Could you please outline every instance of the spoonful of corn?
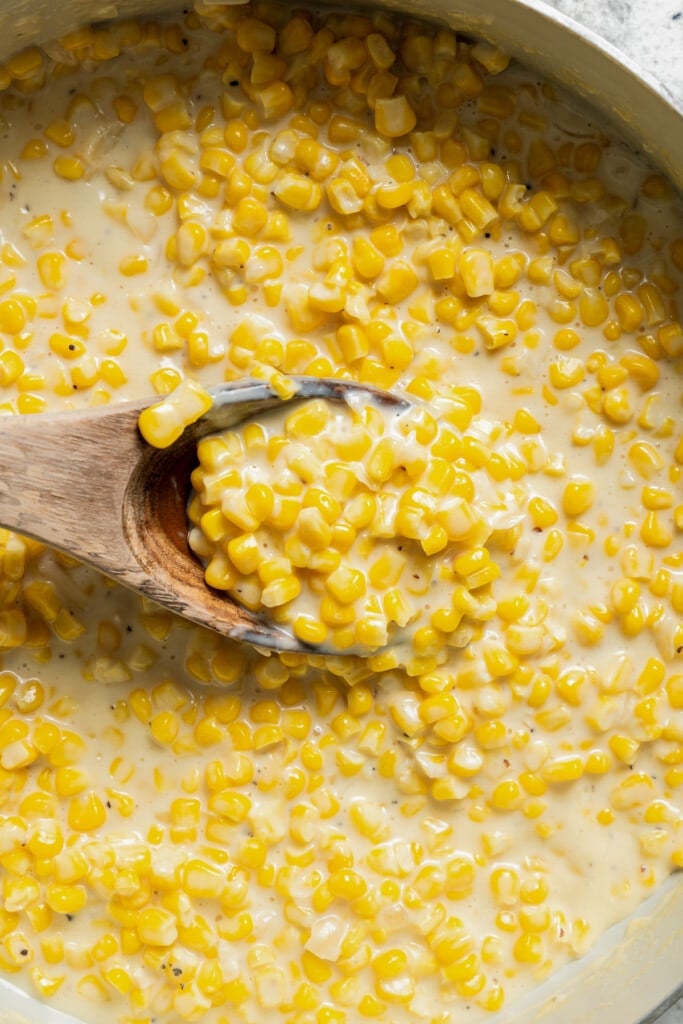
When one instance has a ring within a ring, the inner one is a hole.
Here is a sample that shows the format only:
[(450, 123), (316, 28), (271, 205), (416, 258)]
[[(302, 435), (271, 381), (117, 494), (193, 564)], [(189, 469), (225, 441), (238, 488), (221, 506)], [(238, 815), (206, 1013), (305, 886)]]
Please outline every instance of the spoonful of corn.
[[(347, 385), (342, 402), (319, 396), (281, 405), (235, 428), (201, 438), (197, 447), (198, 466), (191, 474), (189, 546), (205, 567), (205, 582), (318, 653), (372, 655), (371, 668), (404, 665), (411, 671), (439, 661), (447, 647), (463, 647), (496, 608), (488, 588), (500, 571), (484, 544), (509, 550), (521, 528), (523, 492), (518, 486), (496, 480), (486, 467), (486, 448), (464, 427), (472, 415), (464, 389), (435, 401), (431, 409), (416, 400), (399, 399), (358, 385)], [(149, 442), (165, 444), (168, 436), (164, 402), (141, 414), (140, 427)], [(298, 385), (290, 378), (279, 378), (277, 384), (294, 392)]]
[(313, 378), (288, 378), (285, 398), (263, 381), (241, 380), (207, 392), (188, 380), (163, 401), (149, 399), (80, 412), (5, 419), (0, 432), (0, 524), (63, 550), (184, 617), (243, 642), (281, 651), (368, 654), (404, 648), (401, 658), (429, 656), (429, 651), (468, 643), (471, 623), (492, 615), (488, 586), (500, 572), (485, 545), (494, 532), (514, 527), (522, 514), (465, 458), (457, 408), (441, 410), (437, 419), (422, 405), (362, 384)]
[[(171, 404), (150, 398), (82, 411), (3, 418), (0, 427), (0, 524), (67, 553), (186, 618), (243, 642), (283, 651), (311, 651), (311, 645), (298, 639), (293, 632), (257, 613), (205, 582), (204, 567), (189, 548), (187, 507), (191, 473), (197, 462), (197, 443), (204, 437), (240, 425), (293, 400), (320, 399), (342, 404), (370, 400), (380, 410), (402, 410), (409, 404), (396, 396), (341, 381), (295, 378), (292, 399), (282, 399), (263, 381), (245, 380), (216, 387), (197, 411), (210, 407), (165, 447), (154, 447), (145, 441), (138, 426), (147, 422), (149, 430), (165, 432), (164, 444), (170, 439), (165, 421)], [(202, 403), (206, 393), (197, 388), (194, 400)]]

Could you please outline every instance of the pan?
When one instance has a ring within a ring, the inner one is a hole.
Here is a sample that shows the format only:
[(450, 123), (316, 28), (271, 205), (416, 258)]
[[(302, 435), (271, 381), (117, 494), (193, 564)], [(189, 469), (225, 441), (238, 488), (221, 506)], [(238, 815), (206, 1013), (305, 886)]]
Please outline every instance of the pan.
[[(645, 153), (683, 190), (683, 111), (660, 85), (633, 62), (590, 31), (537, 0), (396, 0), (377, 6), (447, 23), (473, 37), (484, 37), (576, 95), (602, 117), (610, 121), (634, 148)], [(628, 920), (612, 928), (583, 958), (557, 972), (530, 994), (494, 1017), (498, 1024), (642, 1024), (651, 1021), (683, 995), (683, 872), (673, 876)], [(169, 8), (168, 0), (122, 0), (98, 2), (91, 0), (42, 0), (4, 0), (0, 14), (0, 60), (24, 46), (59, 36), (85, 23), (142, 14), (149, 16)], [(7, 982), (0, 980), (0, 1024), (74, 1024), (76, 1019), (30, 998)]]

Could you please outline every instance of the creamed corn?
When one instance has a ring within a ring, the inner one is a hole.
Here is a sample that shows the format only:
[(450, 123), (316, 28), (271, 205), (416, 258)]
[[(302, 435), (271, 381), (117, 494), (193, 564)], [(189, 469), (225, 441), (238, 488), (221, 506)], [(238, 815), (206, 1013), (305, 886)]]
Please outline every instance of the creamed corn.
[[(683, 435), (681, 424), (683, 218), (670, 184), (558, 95), (486, 42), (466, 42), (446, 26), (374, 13), (316, 12), (267, 3), (199, 3), (174, 18), (86, 26), (44, 48), (25, 49), (0, 67), (2, 236), (0, 240), (0, 413), (20, 416), (157, 394), (160, 403), (142, 425), (151, 441), (164, 445), (207, 408), (209, 386), (252, 375), (290, 396), (291, 375), (339, 377), (403, 393), (420, 409), (410, 463), (400, 462), (371, 413), (343, 427), (319, 479), (309, 479), (313, 452), (330, 438), (324, 406), (289, 407), (285, 414), (305, 452), (279, 473), (282, 431), (251, 422), (234, 438), (203, 443), (197, 494), (213, 493), (199, 519), (216, 585), (238, 570), (272, 615), (294, 598), (299, 567), (318, 602), (306, 636), (343, 631), (354, 594), (378, 600), (375, 619), (403, 620), (408, 601), (420, 616), (407, 659), (380, 643), (372, 656), (261, 654), (194, 627), (31, 540), (0, 530), (0, 974), (29, 992), (92, 1021), (335, 1024), (374, 1020), (452, 1024), (492, 1013), (585, 949), (683, 862)], [(378, 537), (362, 525), (390, 491), (398, 504)], [(419, 580), (399, 574), (400, 536), (421, 552)], [(263, 522), (284, 548), (262, 557)], [(218, 501), (223, 473), (233, 481), (231, 502)], [(361, 462), (378, 487), (359, 486)]]

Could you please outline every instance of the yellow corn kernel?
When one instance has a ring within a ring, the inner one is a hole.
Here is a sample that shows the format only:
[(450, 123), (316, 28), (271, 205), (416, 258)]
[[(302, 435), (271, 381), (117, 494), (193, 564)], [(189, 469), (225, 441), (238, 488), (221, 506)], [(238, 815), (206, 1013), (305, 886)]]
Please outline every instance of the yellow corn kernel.
[(578, 358), (570, 357), (563, 357), (550, 363), (548, 374), (550, 382), (554, 388), (562, 389), (574, 387), (584, 379), (586, 371), (584, 362)]
[(158, 448), (167, 447), (180, 437), (185, 428), (203, 416), (212, 406), (212, 398), (202, 387), (190, 378), (186, 378), (164, 401), (146, 408), (139, 416), (138, 424), (141, 434), (148, 443)]
[(574, 330), (570, 328), (563, 328), (555, 332), (553, 339), (554, 347), (561, 351), (567, 351), (572, 349), (579, 345), (581, 341), (580, 335)]
[(544, 529), (554, 526), (558, 519), (558, 513), (551, 503), (539, 496), (535, 496), (530, 499), (528, 506), (528, 510), (533, 522), (534, 526), (539, 528)]
[(267, 208), (256, 198), (249, 196), (244, 196), (238, 201), (233, 218), (233, 227), (235, 231), (249, 238), (255, 237), (266, 225), (268, 218)]
[(680, 323), (676, 322), (670, 324), (666, 324), (659, 329), (657, 333), (657, 340), (668, 356), (677, 357), (683, 353), (683, 328)]
[[(18, 335), (23, 331), (27, 324), (27, 315), (23, 304), (16, 299), (6, 299), (0, 303), (0, 331), (7, 334), (14, 335)], [(40, 260), (45, 257), (39, 257), (38, 263), (40, 268)]]
[(322, 190), (319, 184), (310, 178), (292, 170), (281, 175), (273, 188), (273, 192), (282, 203), (292, 210), (310, 212), (315, 210), (319, 207), (322, 200)]
[(341, 604), (351, 604), (364, 595), (366, 590), (366, 582), (364, 574), (360, 571), (349, 566), (341, 566), (327, 577), (325, 585), (334, 599)]
[(414, 195), (415, 187), (412, 181), (403, 182), (381, 185), (377, 189), (375, 196), (378, 204), (381, 208), (389, 210), (397, 209), (408, 204)]
[(515, 341), (518, 329), (514, 320), (508, 319), (500, 319), (488, 316), (482, 316), (477, 319), (476, 324), (487, 350), (494, 351), (505, 346), (510, 345)]
[(41, 139), (34, 138), (28, 140), (23, 147), (21, 154), (22, 159), (27, 160), (34, 160), (41, 159), (47, 155), (48, 151), (48, 145)]
[(119, 271), (123, 276), (130, 277), (144, 273), (148, 267), (148, 259), (143, 255), (137, 254), (122, 258), (119, 264)]
[(324, 622), (315, 619), (311, 616), (301, 614), (296, 616), (293, 622), (292, 629), (295, 636), (304, 643), (317, 644), (321, 644), (326, 641), (328, 634), (328, 628)]
[(649, 510), (657, 510), (668, 509), (673, 506), (673, 493), (667, 489), (650, 485), (643, 488), (641, 498), (644, 507)]
[[(557, 212), (558, 204), (552, 195), (544, 190), (535, 194), (522, 205), (517, 214), (517, 220), (524, 231), (531, 233), (536, 232)], [(525, 197), (526, 193), (522, 185), (522, 193)]]
[(565, 485), (562, 496), (562, 504), (563, 510), (567, 516), (576, 517), (581, 515), (590, 509), (595, 499), (595, 486), (588, 478), (576, 476)]
[(298, 597), (301, 592), (301, 583), (297, 576), (291, 575), (283, 575), (275, 578), (266, 584), (263, 589), (261, 595), (261, 602), (265, 608), (276, 608), (286, 604)]
[(635, 688), (638, 693), (645, 696), (654, 692), (660, 685), (663, 681), (666, 675), (666, 669), (664, 664), (660, 659), (653, 657), (647, 661), (635, 684)]
[(255, 536), (251, 534), (242, 534), (228, 542), (227, 549), (229, 557), (239, 572), (245, 575), (255, 572), (259, 564), (261, 557), (259, 546)]
[(458, 266), (467, 295), (471, 297), (478, 297), (491, 294), (494, 290), (494, 263), (491, 254), (483, 249), (469, 248), (460, 255)]
[(375, 127), (378, 133), (388, 138), (398, 138), (412, 131), (416, 124), (417, 120), (415, 113), (408, 100), (404, 95), (377, 99), (374, 112), (375, 120)]
[(635, 763), (640, 747), (640, 743), (627, 735), (617, 734), (609, 738), (608, 744), (613, 754), (622, 762), (630, 767)]
[(42, 284), (47, 288), (55, 291), (63, 288), (66, 282), (66, 258), (62, 252), (55, 251), (43, 253), (37, 258), (37, 267)]
[(68, 915), (75, 915), (85, 907), (87, 902), (87, 893), (85, 887), (81, 885), (65, 885), (56, 883), (47, 886), (45, 897), (48, 907), (56, 913)]
[(124, 95), (120, 95), (113, 98), (112, 105), (117, 118), (124, 124), (129, 124), (133, 122), (137, 114), (137, 105), (131, 97)]
[(352, 260), (355, 271), (362, 279), (373, 280), (382, 272), (385, 262), (385, 258), (383, 254), (370, 240), (360, 235), (353, 240)]
[(58, 177), (62, 178), (69, 181), (77, 181), (84, 177), (85, 173), (85, 168), (83, 163), (79, 157), (62, 155), (57, 157), (53, 163), (53, 168)]
[(514, 779), (509, 779), (496, 784), (490, 796), (491, 804), (496, 810), (503, 811), (515, 810), (520, 804), (524, 795), (520, 784)]
[(551, 784), (561, 783), (574, 781), (582, 777), (584, 770), (584, 763), (582, 757), (575, 755), (567, 755), (553, 758), (544, 763), (542, 770), (542, 776), (545, 781)]
[(672, 708), (679, 710), (683, 708), (683, 674), (674, 674), (667, 679), (666, 686), (666, 691), (669, 703)]
[[(606, 752), (598, 750), (592, 750), (587, 756), (585, 762), (585, 769), (588, 774), (606, 774), (609, 770), (611, 766), (611, 760), (609, 756)], [(601, 821), (602, 824), (607, 824), (607, 821)]]
[(135, 928), (138, 938), (143, 944), (151, 946), (170, 947), (177, 940), (178, 932), (176, 917), (171, 911), (161, 907), (145, 907), (136, 915)]
[(609, 391), (605, 396), (602, 405), (602, 410), (605, 416), (611, 421), (618, 424), (628, 423), (632, 416), (634, 411), (630, 395), (626, 388), (620, 387)]
[(670, 546), (672, 539), (672, 533), (655, 511), (649, 511), (643, 520), (640, 531), (640, 535), (642, 539), (647, 545), (657, 548), (664, 548)]
[(627, 352), (620, 360), (621, 365), (626, 369), (629, 375), (638, 385), (644, 392), (653, 387), (659, 380), (659, 370), (655, 361), (643, 353), (635, 352)]
[(262, 87), (257, 91), (256, 98), (261, 115), (266, 121), (278, 119), (285, 116), (292, 108), (294, 101), (294, 93), (288, 84), (281, 80), (275, 80)]
[(637, 297), (630, 293), (621, 293), (615, 297), (614, 303), (615, 311), (619, 325), (622, 331), (629, 332), (636, 332), (640, 327), (643, 321), (644, 313), (643, 307)]
[(107, 816), (105, 807), (98, 795), (92, 790), (80, 795), (76, 795), (70, 800), (67, 817), (69, 825), (74, 831), (87, 832), (97, 829), (105, 822)]
[(653, 445), (646, 441), (636, 441), (629, 447), (628, 454), (629, 461), (640, 475), (646, 479), (648, 479), (664, 467), (664, 461), (660, 453)]
[(376, 282), (376, 287), (378, 292), (387, 303), (396, 303), (400, 302), (412, 294), (418, 284), (418, 278), (412, 266), (405, 261), (395, 260), (385, 269)]
[(44, 131), (44, 135), (51, 141), (60, 147), (67, 148), (72, 145), (75, 139), (75, 134), (72, 126), (67, 121), (62, 119), (50, 123)]
[(431, 275), (435, 281), (447, 280), (453, 278), (456, 272), (458, 264), (458, 254), (456, 248), (443, 246), (434, 250), (429, 256), (427, 261)]

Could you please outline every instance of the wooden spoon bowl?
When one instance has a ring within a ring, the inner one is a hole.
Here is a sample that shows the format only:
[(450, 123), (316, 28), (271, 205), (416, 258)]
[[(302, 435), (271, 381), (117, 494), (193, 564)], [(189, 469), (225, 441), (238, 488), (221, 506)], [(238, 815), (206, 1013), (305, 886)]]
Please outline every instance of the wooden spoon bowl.
[(201, 437), (230, 428), (287, 402), (319, 397), (352, 404), (354, 397), (363, 397), (385, 407), (406, 408), (407, 400), (370, 387), (343, 381), (293, 377), (298, 389), (290, 400), (277, 396), (267, 382), (245, 379), (212, 389), (214, 404), (208, 413), (185, 431), (176, 443), (165, 449), (153, 449), (142, 439), (136, 423), (142, 410), (160, 399), (150, 398), (83, 411), (4, 418), (0, 424), (0, 524), (67, 553), (178, 614), (236, 640), (264, 648), (298, 652), (320, 651), (236, 603), (229, 595), (210, 588), (204, 580), (204, 568), (189, 549), (187, 507), (192, 469), (197, 465), (196, 445)]

